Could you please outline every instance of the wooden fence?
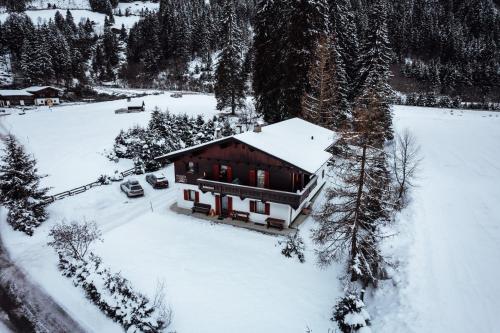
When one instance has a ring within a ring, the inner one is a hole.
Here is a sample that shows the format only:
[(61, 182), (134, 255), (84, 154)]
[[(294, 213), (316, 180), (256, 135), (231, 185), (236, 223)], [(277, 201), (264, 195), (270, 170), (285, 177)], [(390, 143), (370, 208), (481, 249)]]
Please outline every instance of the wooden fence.
[[(78, 187), (59, 193), (43, 198), (43, 204), (49, 204), (54, 202), (54, 201), (63, 199), (67, 197), (76, 195), (84, 192), (94, 187), (105, 185), (105, 183), (99, 180), (96, 181), (79, 187)], [(132, 174), (134, 174), (135, 168), (131, 168), (120, 173), (122, 177), (126, 177)]]

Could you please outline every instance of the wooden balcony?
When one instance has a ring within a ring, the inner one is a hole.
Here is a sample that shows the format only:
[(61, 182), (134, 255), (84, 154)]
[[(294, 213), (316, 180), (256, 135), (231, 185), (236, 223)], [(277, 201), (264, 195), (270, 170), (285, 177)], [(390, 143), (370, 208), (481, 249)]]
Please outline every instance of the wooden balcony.
[(293, 208), (296, 209), (302, 204), (317, 185), (317, 178), (315, 175), (302, 191), (297, 193), (282, 191), (236, 184), (210, 180), (209, 179), (201, 178), (197, 179), (198, 185), (201, 191), (205, 193), (206, 192), (219, 193), (227, 195), (237, 196), (244, 200), (246, 198), (259, 200), (267, 202), (267, 201), (289, 205)]

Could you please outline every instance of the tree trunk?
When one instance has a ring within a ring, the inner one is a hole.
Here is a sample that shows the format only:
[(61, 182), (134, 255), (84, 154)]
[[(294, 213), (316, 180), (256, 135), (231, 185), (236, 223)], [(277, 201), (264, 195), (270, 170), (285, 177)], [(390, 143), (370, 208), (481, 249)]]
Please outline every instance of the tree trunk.
[[(354, 261), (358, 252), (357, 243), (357, 235), (359, 227), (358, 222), (360, 212), (361, 200), (361, 196), (363, 191), (365, 170), (366, 154), (366, 144), (364, 144), (362, 150), (361, 163), (357, 195), (355, 211), (354, 224), (351, 242), (351, 266), (354, 264)], [(357, 281), (357, 275), (355, 271), (351, 268), (351, 281)]]

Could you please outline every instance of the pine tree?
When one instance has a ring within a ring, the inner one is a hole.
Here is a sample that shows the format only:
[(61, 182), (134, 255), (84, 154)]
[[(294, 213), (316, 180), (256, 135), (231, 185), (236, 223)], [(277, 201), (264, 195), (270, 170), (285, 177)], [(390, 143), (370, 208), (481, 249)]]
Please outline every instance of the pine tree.
[(323, 36), (318, 42), (314, 58), (312, 62), (308, 77), (310, 87), (303, 96), (302, 103), (302, 114), (304, 118), (323, 127), (339, 129), (343, 126), (347, 119), (349, 111), (349, 104), (347, 100), (347, 85), (344, 68), (336, 43), (332, 37)]
[(282, 58), (279, 65), (283, 74), (280, 88), (281, 114), (285, 114), (286, 118), (297, 116), (301, 114), (301, 105), (300, 101), (304, 93), (309, 88), (309, 83), (307, 77), (317, 40), (326, 29), (326, 3), (322, 0), (296, 0), (288, 2), (290, 7), (286, 18), (289, 22)]
[(326, 31), (326, 15), (327, 7), (324, 0), (301, 0), (287, 1), (277, 0), (275, 1), (262, 1), (259, 5), (256, 18), (254, 39), (255, 59), (253, 79), (257, 112), (263, 115), (266, 121), (273, 122), (300, 115), (301, 111), (301, 99), (304, 93), (309, 87), (307, 76), (317, 40)]
[(384, 124), (379, 115), (384, 111), (375, 94), (368, 99), (362, 101), (358, 100), (358, 104), (353, 111), (353, 122), (351, 127), (342, 132), (341, 137), (345, 149), (336, 165), (336, 172), (339, 176), (340, 183), (329, 189), (326, 195), (327, 199), (319, 211), (315, 216), (320, 225), (313, 231), (313, 240), (320, 246), (318, 260), (321, 265), (327, 265), (334, 261), (343, 259), (344, 253), (348, 254), (347, 272), (352, 281), (360, 281), (364, 286), (370, 284), (376, 285), (379, 278), (384, 275), (383, 266), (384, 262), (378, 247), (380, 225), (388, 221), (391, 210), (389, 205), (390, 199), (389, 177), (386, 165), (386, 155), (383, 149), (384, 137)]
[(34, 227), (38, 226), (42, 222), (48, 217), (42, 201), (49, 188), (40, 188), (40, 179), (44, 177), (37, 174), (36, 161), (27, 155), (22, 145), (19, 144), (13, 135), (7, 135), (4, 141), (4, 147), (0, 165), (0, 194), (1, 202), (9, 208), (8, 222), (17, 230), (23, 231), (31, 235)]
[(223, 47), (220, 54), (216, 70), (215, 96), (217, 100), (217, 109), (222, 110), (229, 107), (234, 116), (236, 109), (242, 108), (244, 101), (244, 83), (242, 75), (242, 58), (241, 47), (242, 49), (241, 32), (237, 25), (233, 0), (224, 0), (222, 33)]
[(286, 12), (286, 1), (278, 0), (263, 0), (257, 3), (257, 12), (254, 27), (255, 32), (253, 41), (254, 55), (253, 89), (255, 94), (256, 108), (257, 113), (264, 116), (264, 120), (268, 122), (275, 122), (285, 118), (287, 115), (280, 113), (284, 110), (281, 105), (279, 96), (281, 83), (284, 76), (278, 65), (282, 56), (281, 52), (284, 47), (284, 37), (287, 33), (287, 23), (284, 14)]
[(46, 36), (47, 27), (45, 26), (29, 34), (25, 38), (22, 50), (21, 63), (21, 67), (26, 80), (32, 84), (42, 84), (50, 82), (54, 76), (54, 72), (52, 64), (52, 60), (49, 52), (49, 48)]
[(369, 14), (370, 28), (362, 46), (361, 61), (361, 67), (358, 85), (358, 96), (363, 100), (367, 100), (375, 96), (383, 111), (380, 115), (384, 124), (385, 138), (389, 140), (393, 138), (392, 119), (389, 100), (392, 93), (392, 89), (388, 82), (390, 74), (389, 66), (391, 59), (391, 52), (387, 35), (386, 9), (385, 0), (377, 0), (372, 6)]
[(358, 331), (363, 328), (368, 326), (370, 322), (370, 317), (368, 313), (365, 309), (365, 305), (362, 300), (357, 297), (354, 293), (348, 293), (347, 295), (341, 298), (335, 306), (333, 315), (332, 320), (336, 321), (340, 329), (344, 333), (354, 333)]
[(346, 77), (348, 84), (348, 100), (353, 103), (355, 95), (355, 87), (359, 70), (359, 63), (358, 59), (359, 55), (359, 49), (358, 34), (356, 26), (356, 19), (351, 4), (351, 0), (338, 0), (330, 2), (330, 22), (331, 32), (336, 37), (336, 41), (338, 45), (337, 49), (340, 54), (345, 67)]

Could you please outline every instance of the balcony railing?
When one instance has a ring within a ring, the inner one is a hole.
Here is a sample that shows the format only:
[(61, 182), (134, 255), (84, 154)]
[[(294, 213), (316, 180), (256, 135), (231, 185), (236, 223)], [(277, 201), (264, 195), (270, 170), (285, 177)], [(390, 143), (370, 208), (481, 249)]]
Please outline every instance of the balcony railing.
[(199, 187), (202, 192), (209, 192), (226, 194), (227, 195), (238, 196), (242, 199), (246, 199), (246, 198), (264, 201), (268, 201), (290, 205), (292, 208), (297, 209), (302, 204), (317, 185), (317, 178), (315, 175), (301, 192), (296, 193), (249, 186), (215, 181), (202, 178), (197, 179)]

